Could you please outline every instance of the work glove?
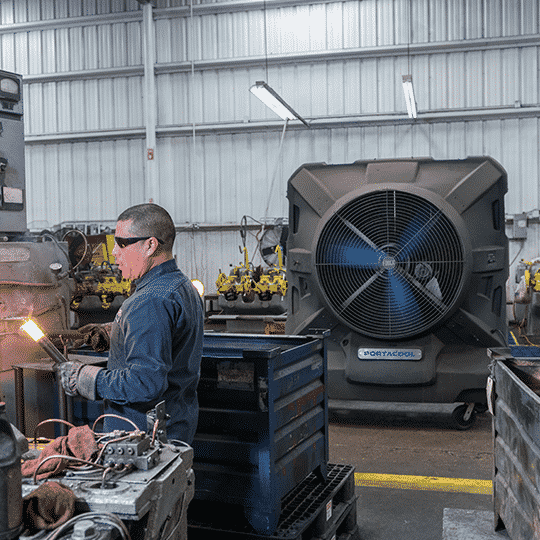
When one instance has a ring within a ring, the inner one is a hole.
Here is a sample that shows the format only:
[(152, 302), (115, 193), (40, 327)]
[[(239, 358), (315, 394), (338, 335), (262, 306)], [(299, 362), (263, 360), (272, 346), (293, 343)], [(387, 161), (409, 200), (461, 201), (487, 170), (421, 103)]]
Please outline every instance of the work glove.
[(95, 352), (103, 352), (109, 350), (110, 346), (110, 334), (112, 323), (104, 323), (102, 324), (89, 324), (82, 327), (76, 331), (81, 335), (72, 344), (72, 348), (77, 349), (85, 345), (90, 345)]
[(91, 346), (94, 351), (99, 352), (103, 352), (109, 350), (110, 346), (110, 334), (111, 324), (106, 324), (99, 326), (95, 327), (90, 333), (89, 338), (87, 338), (87, 343)]
[(83, 364), (79, 362), (67, 362), (63, 363), (57, 363), (55, 366), (55, 371), (59, 374), (61, 383), (67, 396), (74, 396), (78, 395), (77, 386), (77, 381), (79, 372), (83, 368)]
[(72, 396), (80, 395), (90, 400), (94, 400), (98, 399), (96, 388), (96, 381), (98, 373), (104, 368), (90, 365), (86, 365), (80, 362), (71, 361), (69, 362), (57, 363), (54, 368), (60, 377), (60, 382), (67, 396)]

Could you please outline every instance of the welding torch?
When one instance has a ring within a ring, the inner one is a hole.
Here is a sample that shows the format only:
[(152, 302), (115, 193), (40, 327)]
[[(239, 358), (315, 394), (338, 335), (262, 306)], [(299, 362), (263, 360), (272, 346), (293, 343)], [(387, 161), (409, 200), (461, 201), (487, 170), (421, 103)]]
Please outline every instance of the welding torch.
[(55, 363), (63, 363), (69, 361), (54, 345), (51, 340), (47, 337), (39, 327), (33, 320), (29, 319), (19, 328), (25, 331), (36, 343), (40, 345)]

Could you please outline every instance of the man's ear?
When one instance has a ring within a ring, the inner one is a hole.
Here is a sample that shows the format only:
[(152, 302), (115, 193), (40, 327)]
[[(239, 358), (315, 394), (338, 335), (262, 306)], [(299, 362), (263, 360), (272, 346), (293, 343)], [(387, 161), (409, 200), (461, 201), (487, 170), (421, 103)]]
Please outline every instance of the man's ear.
[(156, 252), (159, 246), (159, 242), (154, 238), (153, 237), (148, 240), (149, 244), (148, 245), (147, 252), (148, 256), (153, 256)]

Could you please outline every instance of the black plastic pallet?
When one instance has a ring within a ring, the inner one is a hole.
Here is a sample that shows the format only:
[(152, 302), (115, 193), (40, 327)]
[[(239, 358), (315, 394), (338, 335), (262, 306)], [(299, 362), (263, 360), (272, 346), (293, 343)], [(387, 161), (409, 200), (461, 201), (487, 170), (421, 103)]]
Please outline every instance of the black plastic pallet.
[(281, 512), (277, 529), (272, 535), (264, 536), (255, 533), (244, 516), (243, 508), (236, 505), (228, 505), (216, 502), (193, 500), (188, 508), (188, 535), (191, 540), (214, 538), (222, 540), (242, 539), (247, 540), (354, 540), (359, 535), (356, 520), (356, 501), (354, 481), (354, 468), (350, 465), (328, 464), (327, 480), (323, 482), (314, 472), (309, 475), (283, 498)]

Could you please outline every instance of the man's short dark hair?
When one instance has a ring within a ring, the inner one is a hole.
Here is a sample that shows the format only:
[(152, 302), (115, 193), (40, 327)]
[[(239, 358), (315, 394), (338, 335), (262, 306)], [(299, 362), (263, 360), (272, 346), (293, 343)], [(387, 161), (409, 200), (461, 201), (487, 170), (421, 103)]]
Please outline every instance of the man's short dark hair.
[(163, 249), (171, 252), (176, 233), (174, 223), (169, 213), (163, 208), (158, 205), (151, 203), (146, 203), (133, 206), (127, 209), (120, 214), (117, 221), (132, 221), (131, 228), (132, 235), (141, 236), (152, 236), (160, 239), (164, 241)]

